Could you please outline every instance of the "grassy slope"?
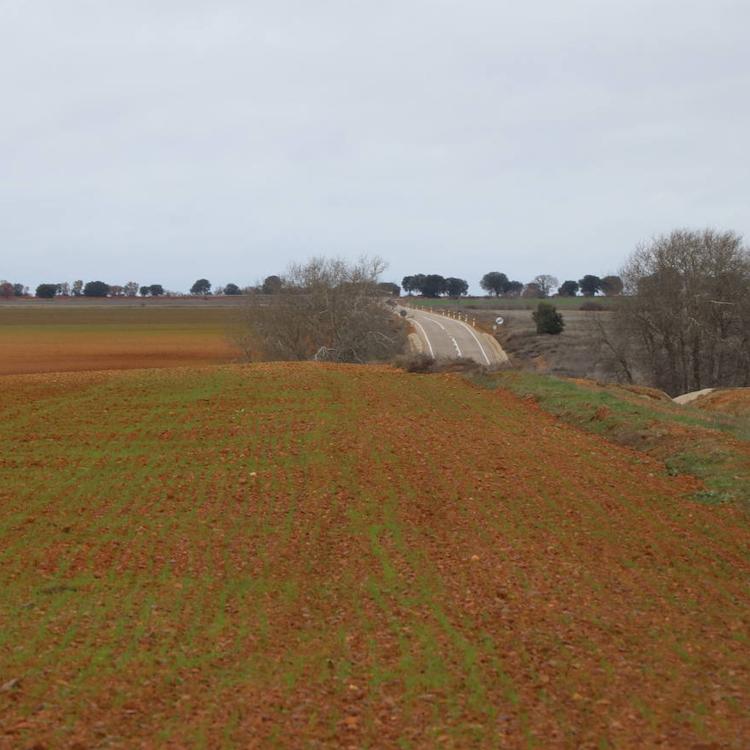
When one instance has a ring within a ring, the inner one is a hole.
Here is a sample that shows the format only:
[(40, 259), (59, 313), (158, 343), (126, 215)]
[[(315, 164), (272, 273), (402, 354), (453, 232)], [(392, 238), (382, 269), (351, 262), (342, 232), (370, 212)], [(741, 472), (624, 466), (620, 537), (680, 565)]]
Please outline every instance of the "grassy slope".
[(342, 746), (370, 747), (653, 746), (686, 747), (711, 740), (740, 748), (750, 737), (750, 722), (742, 703), (747, 694), (747, 530), (731, 507), (709, 507), (684, 499), (694, 483), (662, 474), (656, 462), (566, 426), (506, 391), (488, 392), (454, 378), (413, 376), (378, 368), (262, 365), (255, 366), (4, 378), (0, 400), (0, 622), (0, 747), (63, 746), (155, 747)]
[(638, 395), (623, 388), (525, 373), (508, 372), (475, 378), (477, 382), (489, 388), (508, 388), (522, 397), (533, 398), (542, 408), (572, 424), (622, 444), (632, 446), (665, 462), (668, 469), (674, 473), (686, 473), (700, 478), (706, 484), (695, 496), (708, 503), (737, 502), (750, 510), (750, 417), (743, 414), (723, 414), (692, 406), (683, 406)]

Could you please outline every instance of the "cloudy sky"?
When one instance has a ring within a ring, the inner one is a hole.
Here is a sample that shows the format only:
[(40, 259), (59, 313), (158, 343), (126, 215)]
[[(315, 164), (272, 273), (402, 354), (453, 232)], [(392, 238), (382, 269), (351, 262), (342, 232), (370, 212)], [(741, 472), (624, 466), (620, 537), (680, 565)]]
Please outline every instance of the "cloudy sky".
[(0, 277), (31, 284), (80, 278), (155, 283), (183, 291), (200, 275), (217, 283), (251, 283), (313, 254), (378, 254), (389, 262), (388, 279), (419, 272), (465, 277), (473, 286), (487, 270), (500, 270), (524, 281), (543, 271), (563, 279), (616, 270), (637, 242), (676, 227), (709, 225), (750, 234), (750, 3), (743, 0), (238, 0), (0, 0)]

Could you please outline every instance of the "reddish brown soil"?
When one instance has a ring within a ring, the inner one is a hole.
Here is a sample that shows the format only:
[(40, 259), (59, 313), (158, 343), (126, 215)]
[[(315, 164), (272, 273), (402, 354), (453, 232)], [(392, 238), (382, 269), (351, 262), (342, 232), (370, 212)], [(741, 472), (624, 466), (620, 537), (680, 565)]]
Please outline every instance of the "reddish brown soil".
[(63, 372), (97, 370), (128, 370), (149, 367), (172, 367), (230, 362), (239, 358), (239, 352), (227, 339), (219, 334), (180, 336), (165, 334), (158, 336), (131, 336), (126, 340), (106, 333), (88, 332), (74, 335), (52, 333), (21, 342), (0, 341), (3, 346), (3, 355), (0, 359), (0, 375), (42, 372)]
[(0, 399), (0, 527), (3, 531), (0, 660), (0, 748), (352, 747), (739, 748), (750, 746), (747, 577), (750, 536), (745, 516), (729, 507), (708, 507), (686, 499), (698, 482), (665, 475), (657, 461), (570, 428), (506, 391), (485, 392), (451, 376), (417, 376), (385, 369), (303, 365), (259, 366), (5, 378)]
[(734, 389), (724, 389), (715, 391), (696, 400), (692, 405), (700, 409), (745, 417), (750, 417), (750, 388), (736, 388)]
[(56, 300), (47, 304), (34, 304), (34, 300), (7, 306), (0, 304), (0, 375), (25, 373), (154, 368), (225, 363), (240, 360), (242, 355), (235, 345), (235, 334), (240, 330), (241, 308), (236, 302), (228, 306), (218, 298), (207, 305), (196, 299), (190, 305), (175, 299), (142, 301), (116, 300)]

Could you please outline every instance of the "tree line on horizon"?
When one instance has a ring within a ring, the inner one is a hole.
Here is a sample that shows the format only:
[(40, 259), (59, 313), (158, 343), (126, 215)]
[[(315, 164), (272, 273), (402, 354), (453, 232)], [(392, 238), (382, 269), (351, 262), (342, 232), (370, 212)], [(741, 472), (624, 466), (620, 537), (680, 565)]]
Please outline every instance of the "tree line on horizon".
[[(51, 283), (39, 284), (32, 295), (29, 287), (22, 284), (0, 280), (0, 298), (27, 297), (33, 296), (44, 299), (51, 299), (57, 297), (87, 297), (91, 298), (185, 296), (180, 292), (167, 291), (161, 284), (140, 285), (132, 280), (123, 285), (112, 285), (99, 280), (86, 282), (80, 279), (73, 282)], [(263, 282), (252, 286), (241, 287), (234, 283), (214, 287), (208, 279), (202, 278), (195, 280), (188, 293), (193, 296), (232, 296), (256, 294), (276, 294), (288, 288), (288, 284), (279, 275), (272, 275), (265, 278)], [(380, 282), (376, 284), (382, 293), (392, 296), (399, 296), (402, 288), (397, 284), (390, 282)]]
[[(86, 282), (77, 280), (73, 282), (51, 283), (42, 283), (37, 286), (33, 296), (49, 300), (56, 297), (88, 297), (95, 298), (118, 297), (139, 297), (184, 296), (180, 293), (166, 290), (162, 284), (141, 285), (131, 280), (123, 285), (113, 285), (98, 280)], [(190, 294), (198, 296), (217, 295), (239, 295), (247, 292), (236, 284), (230, 283), (224, 286), (214, 288), (208, 279), (198, 279), (191, 287)], [(25, 297), (32, 296), (30, 288), (20, 283), (13, 283), (0, 279), (0, 298)]]
[[(555, 295), (562, 297), (574, 297), (580, 294), (587, 297), (592, 297), (600, 293), (606, 296), (614, 296), (622, 294), (624, 285), (620, 276), (609, 275), (602, 278), (589, 273), (579, 280), (567, 280), (560, 284), (557, 278), (548, 274), (540, 274), (528, 283), (512, 280), (503, 272), (492, 271), (485, 274), (480, 281), (481, 288), (494, 297), (523, 297), (543, 299)], [(418, 274), (403, 277), (402, 288), (410, 296), (415, 292), (425, 297), (435, 298), (443, 296), (458, 298), (468, 294), (468, 283), (463, 279), (452, 277), (445, 278), (437, 274)]]

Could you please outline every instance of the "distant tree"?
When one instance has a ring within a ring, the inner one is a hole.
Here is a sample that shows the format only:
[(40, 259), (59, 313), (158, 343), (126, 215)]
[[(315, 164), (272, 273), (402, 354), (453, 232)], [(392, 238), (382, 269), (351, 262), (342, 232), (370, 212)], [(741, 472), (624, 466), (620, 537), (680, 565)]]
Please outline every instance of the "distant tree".
[(424, 290), (427, 278), (425, 274), (415, 274), (412, 278), (412, 290), (424, 295)]
[(577, 294), (579, 289), (579, 285), (577, 281), (573, 280), (565, 280), (558, 290), (558, 295), (562, 297), (575, 297)]
[(543, 297), (541, 289), (536, 282), (531, 282), (525, 285), (522, 293), (522, 297), (527, 298), (534, 298), (538, 299)]
[(117, 297), (124, 296), (124, 287), (120, 285), (110, 285), (110, 296)]
[(429, 274), (425, 276), (424, 283), (421, 290), (424, 296), (433, 298), (438, 297), (446, 292), (446, 281), (443, 276), (436, 274)]
[(267, 295), (279, 293), (282, 289), (283, 282), (278, 275), (271, 275), (266, 277), (262, 285), (262, 293)]
[(58, 285), (58, 295), (66, 297), (70, 296), (71, 290), (71, 285), (67, 282), (63, 282)]
[(150, 292), (150, 287), (146, 285), (142, 286), (141, 286), (139, 290), (139, 294), (143, 297), (149, 296)]
[(491, 294), (498, 296), (507, 292), (508, 290), (509, 280), (506, 274), (501, 272), (489, 272), (484, 275), (480, 281), (481, 288)]
[(595, 296), (597, 292), (601, 290), (601, 280), (598, 276), (587, 274), (581, 279), (579, 281), (580, 290), (584, 296)]
[(539, 274), (532, 280), (539, 288), (542, 297), (546, 298), (558, 287), (559, 283), (558, 279), (556, 277), (546, 274)]
[(139, 290), (139, 286), (137, 282), (129, 281), (124, 285), (123, 289), (126, 296), (131, 297), (137, 296)]
[(456, 298), (468, 294), (468, 284), (466, 280), (453, 277), (449, 277), (445, 279), (446, 291), (449, 297)]
[(1, 280), (0, 283), (0, 297), (2, 298), (9, 299), (15, 296), (14, 287), (12, 283), (5, 280)]
[(13, 283), (14, 295), (17, 297), (22, 297), (28, 295), (28, 288), (21, 283)]
[(84, 282), (81, 280), (75, 280), (72, 285), (72, 290), (73, 296), (81, 296), (83, 293)]
[(236, 296), (242, 294), (241, 290), (239, 286), (233, 283), (228, 283), (224, 288), (224, 295)]
[(153, 284), (148, 287), (149, 293), (152, 296), (161, 296), (165, 294), (165, 290), (161, 284)]
[(393, 297), (399, 297), (401, 293), (401, 287), (393, 282), (378, 282), (377, 287), (380, 291)]
[(83, 295), (87, 297), (107, 297), (110, 291), (110, 286), (104, 282), (100, 281), (90, 281), (85, 284), (83, 291)]
[(563, 316), (557, 311), (555, 306), (541, 301), (532, 316), (536, 324), (537, 334), (547, 334), (556, 335), (561, 333), (564, 328), (564, 323)]
[(620, 276), (613, 275), (609, 275), (601, 278), (601, 291), (607, 296), (617, 296), (623, 293), (624, 283)]
[(414, 276), (405, 276), (402, 280), (402, 287), (405, 292), (411, 297), (413, 291), (415, 291), (414, 282)]
[(508, 282), (506, 290), (504, 294), (509, 297), (518, 297), (524, 291), (524, 285), (521, 281), (513, 280)]
[(45, 298), (50, 299), (55, 297), (57, 293), (58, 287), (57, 283), (42, 283), (37, 286), (36, 291), (36, 297), (41, 298)]
[(205, 296), (211, 294), (211, 285), (210, 281), (204, 278), (202, 278), (197, 280), (191, 287), (190, 292), (193, 295), (198, 295)]

